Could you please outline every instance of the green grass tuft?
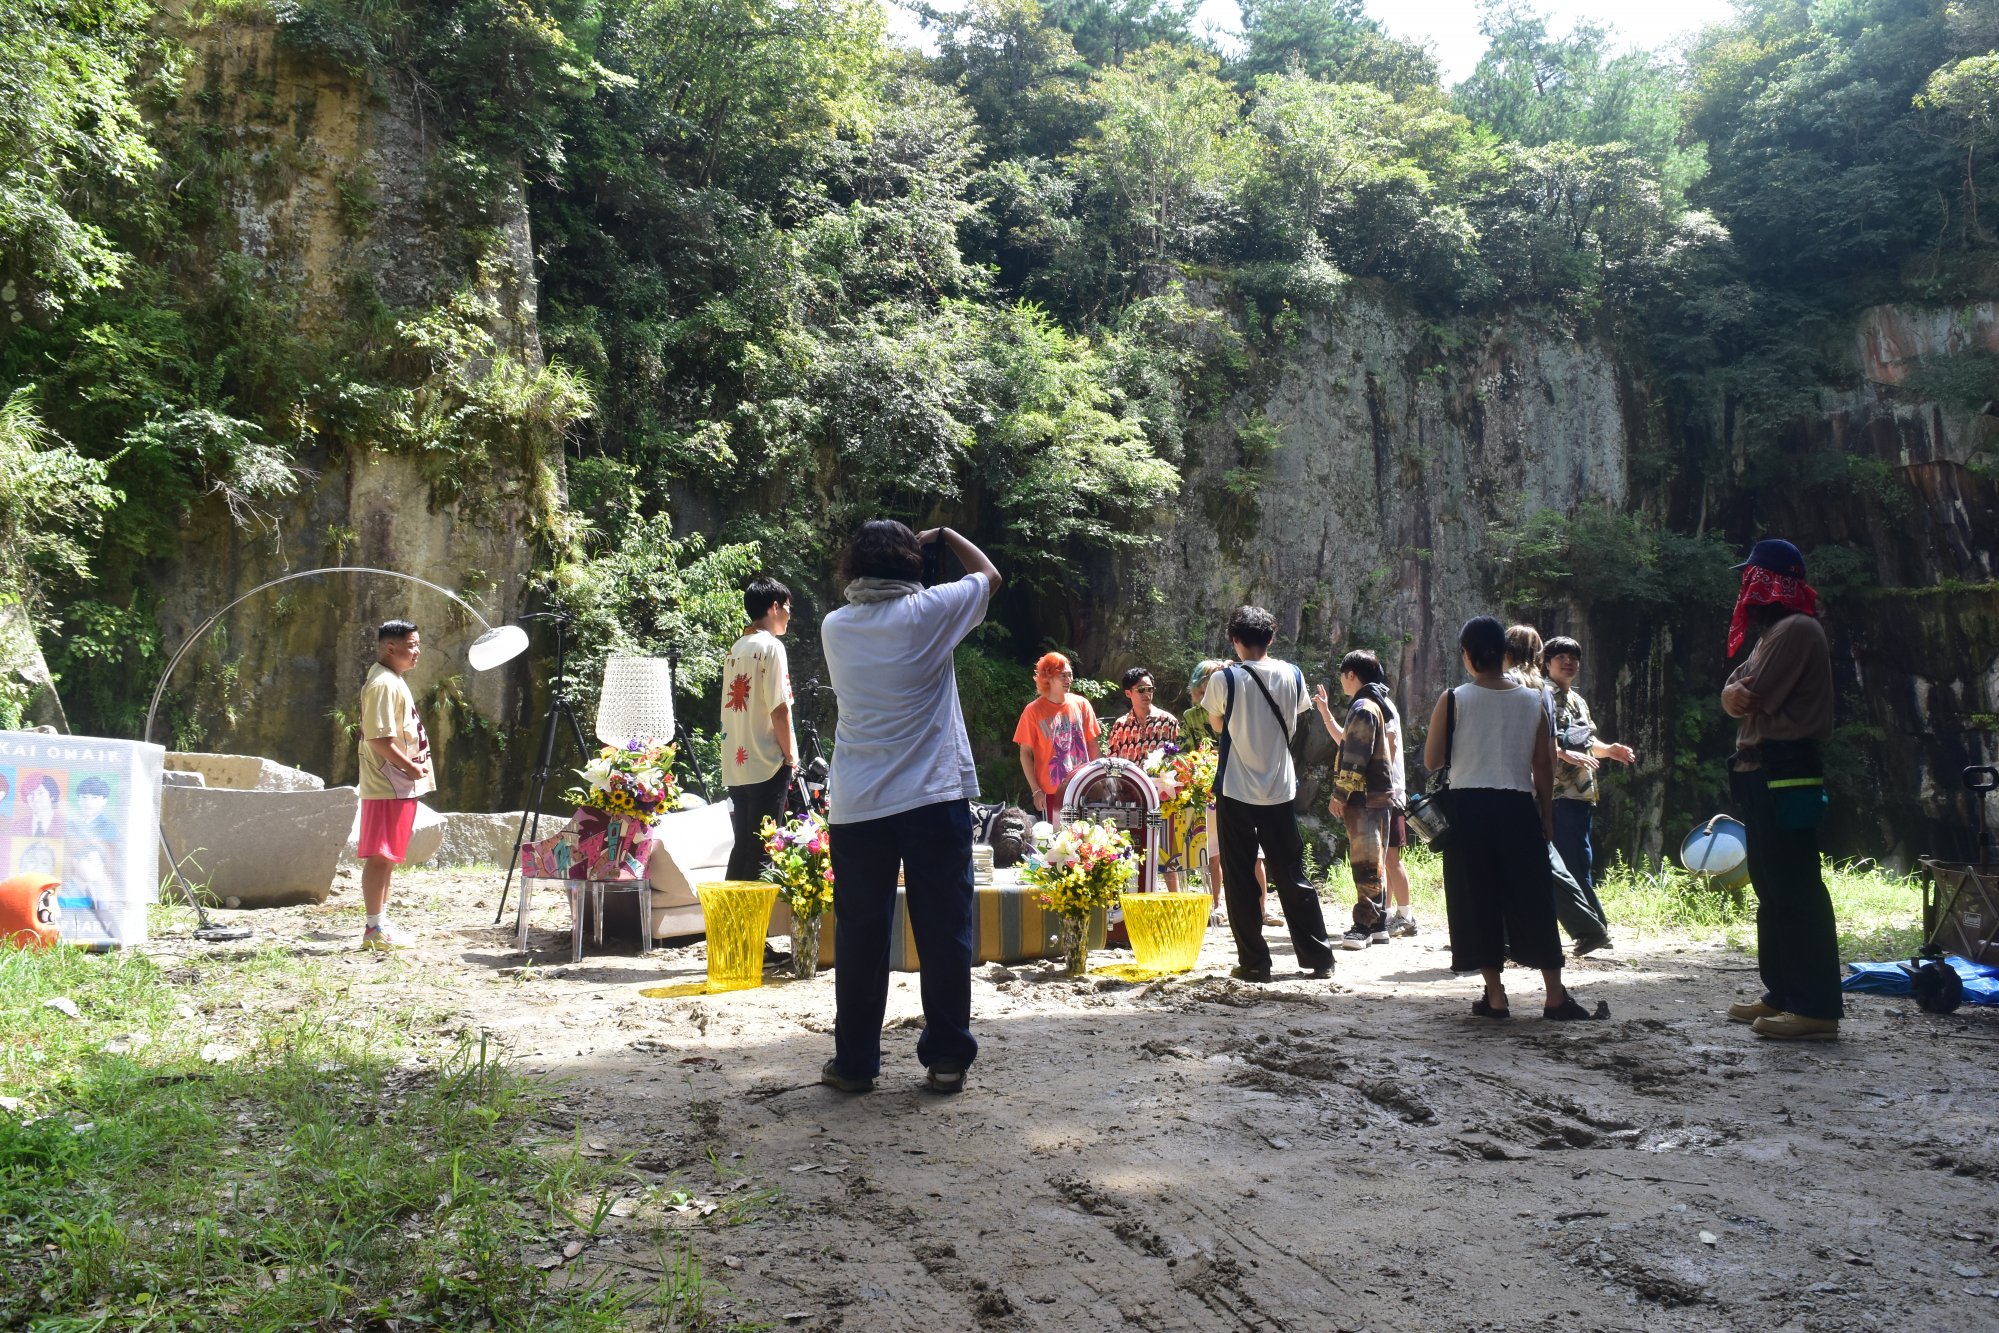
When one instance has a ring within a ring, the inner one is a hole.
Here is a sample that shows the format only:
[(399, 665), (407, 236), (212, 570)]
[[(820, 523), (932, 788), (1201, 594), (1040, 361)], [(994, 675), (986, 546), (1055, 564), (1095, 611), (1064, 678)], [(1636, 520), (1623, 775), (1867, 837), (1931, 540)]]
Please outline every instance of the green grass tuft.
[[(1713, 890), (1704, 880), (1671, 866), (1653, 875), (1621, 861), (1614, 863), (1596, 886), (1615, 935), (1625, 941), (1672, 935), (1714, 941), (1754, 954), (1756, 901), (1752, 887), (1735, 892)], [(1871, 861), (1826, 862), (1822, 870), (1834, 905), (1842, 961), (1899, 959), (1911, 956), (1921, 943), (1921, 878), (1899, 875)], [(1419, 919), (1442, 925), (1445, 920), (1441, 859), (1424, 847), (1404, 848), (1404, 862), (1411, 878), (1411, 900)], [(1331, 896), (1342, 901), (1352, 890), (1340, 869), (1331, 876)]]
[[(552, 1233), (571, 1229), (568, 1200), (602, 1188), (616, 1167), (583, 1159), (575, 1145), (536, 1145), (532, 1121), (550, 1100), (547, 1085), (516, 1070), (480, 1037), (441, 1047), (415, 1042), (409, 1014), (373, 1022), (316, 1005), (250, 1016), (232, 999), (259, 976), (289, 975), (303, 965), (286, 953), (202, 956), (168, 973), (143, 956), (0, 951), (0, 1087), (18, 1103), (0, 1114), (0, 1326), (58, 1330), (110, 1327), (281, 1329), (393, 1319), (417, 1326), (584, 1330), (622, 1326), (629, 1299), (620, 1289), (551, 1274), (536, 1263)], [(215, 993), (233, 997), (204, 1011), (190, 1000)], [(59, 997), (76, 1006), (78, 1018), (43, 1003)]]

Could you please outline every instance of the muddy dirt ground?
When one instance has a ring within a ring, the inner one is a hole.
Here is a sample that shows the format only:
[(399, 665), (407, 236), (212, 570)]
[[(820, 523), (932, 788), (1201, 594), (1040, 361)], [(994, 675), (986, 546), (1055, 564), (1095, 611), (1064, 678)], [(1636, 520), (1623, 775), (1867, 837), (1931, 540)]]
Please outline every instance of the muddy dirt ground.
[[(1999, 1012), (1928, 1016), (1908, 1001), (1855, 996), (1838, 1043), (1780, 1045), (1723, 1020), (1725, 1004), (1757, 993), (1751, 959), (1699, 941), (1653, 937), (1577, 964), (1568, 975), (1580, 998), (1611, 1003), (1611, 1022), (1553, 1026), (1538, 1019), (1538, 981), (1509, 973), (1517, 1017), (1502, 1026), (1468, 1016), (1476, 983), (1450, 976), (1441, 930), (1341, 957), (1336, 979), (1248, 986), (1226, 978), (1233, 947), (1215, 928), (1194, 974), (1143, 984), (1102, 976), (1067, 982), (1039, 963), (976, 970), (973, 1014), (982, 1052), (960, 1097), (922, 1091), (915, 976), (893, 978), (883, 1077), (875, 1093), (849, 1097), (817, 1085), (834, 1018), (832, 976), (725, 995), (646, 999), (640, 990), (703, 979), (700, 944), (639, 956), (619, 947), (569, 964), (565, 909), (543, 893), (527, 967), (493, 917), (499, 874), (420, 872), (399, 883), (397, 918), (423, 932), (417, 949), (391, 959), (356, 953), (358, 889), (350, 877), (323, 906), (253, 914), (261, 939), (319, 955), (357, 998), (371, 991), (456, 1016), (446, 1025), (494, 1034), (528, 1066), (569, 1080), (548, 1130), (629, 1165), (629, 1187), (575, 1258), (548, 1257), (566, 1280), (654, 1281), (665, 1249), (685, 1241), (718, 1284), (705, 1309), (714, 1324), (872, 1330), (1999, 1329)], [(1291, 969), (1288, 938), (1270, 930), (1280, 978)]]

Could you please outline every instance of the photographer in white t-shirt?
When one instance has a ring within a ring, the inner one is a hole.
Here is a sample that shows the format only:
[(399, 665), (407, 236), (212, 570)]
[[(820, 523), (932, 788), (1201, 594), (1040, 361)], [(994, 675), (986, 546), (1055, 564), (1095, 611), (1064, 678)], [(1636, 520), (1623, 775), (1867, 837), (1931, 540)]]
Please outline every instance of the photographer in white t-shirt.
[[(852, 1094), (871, 1090), (879, 1072), (898, 870), (903, 874), (908, 917), (922, 964), (920, 977), (925, 1026), (916, 1048), (931, 1091), (959, 1092), (978, 1048), (969, 1026), (975, 907), (970, 800), (980, 793), (955, 681), (953, 650), (982, 620), (1001, 575), (976, 545), (946, 527), (917, 534), (892, 519), (864, 523), (846, 554), (846, 605), (828, 615), (821, 626), (822, 651), (840, 709), (829, 781), (830, 854), (834, 876), (836, 1021), (834, 1058), (822, 1068), (822, 1083)], [(924, 587), (925, 546), (946, 548), (968, 572), (960, 580)]]

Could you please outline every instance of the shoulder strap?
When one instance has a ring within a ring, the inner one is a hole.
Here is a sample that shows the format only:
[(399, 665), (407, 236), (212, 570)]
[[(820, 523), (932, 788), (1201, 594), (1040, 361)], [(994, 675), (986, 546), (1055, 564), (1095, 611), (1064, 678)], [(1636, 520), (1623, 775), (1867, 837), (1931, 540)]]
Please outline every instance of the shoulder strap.
[(1291, 727), (1276, 704), (1267, 686), (1262, 680), (1260, 674), (1244, 663), (1241, 668), (1256, 684), (1269, 706), (1278, 724), (1280, 731), (1288, 744), (1291, 738)]
[(1217, 769), (1212, 791), (1218, 796), (1224, 792), (1224, 781), (1231, 752), (1232, 739), (1229, 726), (1233, 711), (1234, 696), (1233, 673), (1225, 669), (1223, 673), (1225, 684), (1226, 699), (1218, 749)]

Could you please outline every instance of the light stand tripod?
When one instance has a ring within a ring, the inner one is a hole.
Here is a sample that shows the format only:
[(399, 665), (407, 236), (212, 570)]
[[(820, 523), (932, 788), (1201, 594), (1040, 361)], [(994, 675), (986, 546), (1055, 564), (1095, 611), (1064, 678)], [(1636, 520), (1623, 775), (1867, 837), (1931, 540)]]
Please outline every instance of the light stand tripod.
[(531, 831), (538, 837), (540, 816), (548, 778), (553, 766), (559, 727), (565, 724), (576, 745), (579, 765), (589, 763), (590, 752), (569, 697), (569, 679), (565, 671), (569, 617), (566, 607), (558, 606), (526, 619), (547, 619), (552, 624), (555, 641), (555, 667), (549, 704), (543, 720), (542, 744), (508, 865), (506, 878), (494, 921), (495, 926), (503, 919), (513, 877), (519, 865), (519, 850)]

